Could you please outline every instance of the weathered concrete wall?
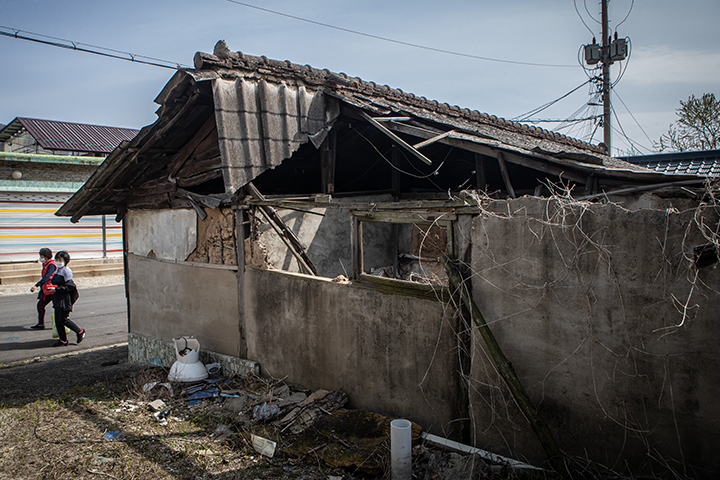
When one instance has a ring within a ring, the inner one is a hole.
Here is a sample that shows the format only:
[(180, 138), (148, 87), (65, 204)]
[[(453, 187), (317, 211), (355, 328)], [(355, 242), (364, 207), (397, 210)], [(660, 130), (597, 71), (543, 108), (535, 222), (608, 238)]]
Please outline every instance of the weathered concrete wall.
[[(709, 242), (699, 232), (691, 211), (661, 210), (628, 211), (616, 205), (561, 204), (554, 200), (525, 198), (507, 202), (496, 202), (474, 221), (472, 266), (474, 296), (499, 343), (554, 432), (561, 449), (572, 455), (589, 458), (621, 472), (628, 463), (634, 469), (662, 471), (664, 461), (681, 475), (713, 477), (720, 471), (720, 460), (715, 451), (720, 435), (720, 380), (719, 373), (720, 331), (716, 324), (720, 304), (718, 268), (698, 270), (691, 266), (692, 247)], [(539, 444), (490, 364), (479, 337), (475, 341), (471, 403), (478, 446), (505, 446), (505, 452), (537, 461), (543, 457)], [(710, 229), (717, 227), (717, 216), (705, 215)], [(690, 307), (685, 318), (681, 313), (684, 303)]]
[(418, 421), (435, 433), (449, 435), (459, 426), (450, 422), (458, 418), (461, 401), (457, 380), (454, 375), (457, 370), (457, 322), (453, 311), (442, 303), (403, 296), (391, 295), (308, 276), (274, 271), (263, 271), (247, 267), (245, 289), (248, 348), (248, 358), (259, 362), (263, 374), (282, 377), (310, 388), (345, 389), (353, 406)]
[(196, 248), (197, 238), (197, 215), (193, 209), (166, 209), (164, 210), (131, 210), (127, 212), (126, 217), (128, 250), (132, 253), (143, 256), (148, 256), (172, 260), (186, 260), (189, 254)]
[(238, 356), (240, 343), (237, 271), (234, 267), (185, 262), (171, 262), (128, 254), (129, 277), (128, 281), (130, 312), (130, 332), (166, 340), (183, 335), (192, 335), (197, 338), (202, 349), (224, 354)]

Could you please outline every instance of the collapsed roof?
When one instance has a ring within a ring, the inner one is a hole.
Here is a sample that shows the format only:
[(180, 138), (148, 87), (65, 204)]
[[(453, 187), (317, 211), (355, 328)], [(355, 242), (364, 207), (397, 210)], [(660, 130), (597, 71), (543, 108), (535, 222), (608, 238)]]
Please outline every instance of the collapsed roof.
[(194, 70), (178, 70), (156, 99), (158, 120), (115, 149), (82, 188), (57, 212), (76, 221), (85, 215), (118, 213), (120, 217), (127, 208), (168, 208), (194, 205), (203, 195), (233, 195), (252, 180), (268, 193), (293, 194), (393, 191), (395, 195), (445, 194), (464, 188), (502, 191), (513, 197), (524, 192), (537, 194), (544, 181), (583, 185), (587, 194), (620, 186), (671, 181), (681, 177), (666, 176), (606, 155), (605, 146), (586, 143), (557, 133), (446, 104), (326, 70), (232, 52), (220, 40), (213, 54), (196, 53)]

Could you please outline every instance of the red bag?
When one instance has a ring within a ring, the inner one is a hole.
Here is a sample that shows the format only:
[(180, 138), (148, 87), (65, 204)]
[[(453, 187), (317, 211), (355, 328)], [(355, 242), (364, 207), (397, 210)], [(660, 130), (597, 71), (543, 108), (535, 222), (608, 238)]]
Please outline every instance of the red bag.
[(45, 296), (49, 296), (53, 295), (57, 286), (51, 283), (52, 278), (55, 274), (57, 272), (57, 268), (51, 275), (50, 277), (46, 283), (42, 285), (42, 291)]

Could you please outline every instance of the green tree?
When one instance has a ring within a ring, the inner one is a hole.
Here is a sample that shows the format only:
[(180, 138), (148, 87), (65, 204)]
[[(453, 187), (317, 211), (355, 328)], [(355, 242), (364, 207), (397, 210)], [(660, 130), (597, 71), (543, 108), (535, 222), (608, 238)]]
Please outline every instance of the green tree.
[(661, 136), (659, 142), (655, 142), (655, 148), (659, 151), (673, 151), (677, 152), (720, 149), (720, 103), (713, 93), (704, 93), (700, 99), (691, 94), (687, 101), (680, 101), (681, 107), (675, 111), (680, 120), (670, 125), (667, 133)]

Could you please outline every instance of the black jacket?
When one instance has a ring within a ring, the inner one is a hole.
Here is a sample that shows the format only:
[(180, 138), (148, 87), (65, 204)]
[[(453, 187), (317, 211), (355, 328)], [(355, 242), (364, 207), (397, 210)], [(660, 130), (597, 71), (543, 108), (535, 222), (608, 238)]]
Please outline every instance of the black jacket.
[(53, 295), (53, 307), (59, 310), (72, 311), (73, 305), (79, 298), (79, 293), (77, 288), (72, 279), (65, 281), (64, 277), (56, 274), (52, 279), (52, 283), (57, 286)]

